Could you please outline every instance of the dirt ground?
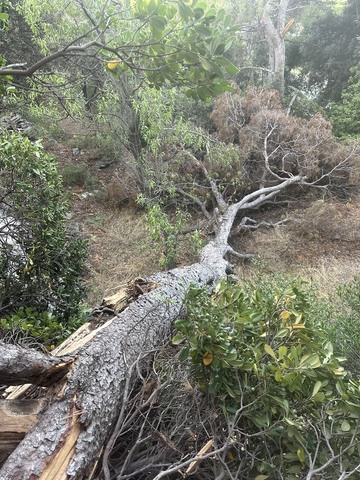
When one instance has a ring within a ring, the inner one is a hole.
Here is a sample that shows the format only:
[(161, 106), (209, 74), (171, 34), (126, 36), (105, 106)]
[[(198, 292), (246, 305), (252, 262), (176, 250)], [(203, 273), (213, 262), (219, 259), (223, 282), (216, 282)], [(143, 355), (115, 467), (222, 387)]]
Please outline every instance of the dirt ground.
[[(242, 277), (250, 276), (260, 269), (270, 272), (285, 272), (300, 275), (321, 285), (321, 290), (330, 293), (338, 285), (348, 281), (360, 273), (360, 194), (344, 202), (332, 199), (310, 201), (297, 207), (271, 209), (256, 213), (254, 217), (273, 222), (286, 221), (280, 226), (243, 232), (230, 240), (237, 251), (255, 254), (255, 262), (239, 262), (235, 264), (237, 274)], [(71, 209), (70, 222), (89, 242), (90, 255), (87, 264), (86, 281), (88, 293), (86, 300), (91, 307), (99, 304), (103, 297), (113, 293), (132, 278), (147, 276), (159, 269), (159, 254), (147, 231), (143, 211), (132, 202), (114, 201), (113, 194), (109, 185), (122, 175), (120, 164), (116, 160), (105, 168), (99, 152), (56, 143), (48, 148), (58, 158), (60, 170), (71, 164), (83, 164), (94, 182), (90, 190), (84, 186), (69, 188), (67, 192)], [(192, 263), (196, 258), (186, 246), (181, 248), (179, 264)]]

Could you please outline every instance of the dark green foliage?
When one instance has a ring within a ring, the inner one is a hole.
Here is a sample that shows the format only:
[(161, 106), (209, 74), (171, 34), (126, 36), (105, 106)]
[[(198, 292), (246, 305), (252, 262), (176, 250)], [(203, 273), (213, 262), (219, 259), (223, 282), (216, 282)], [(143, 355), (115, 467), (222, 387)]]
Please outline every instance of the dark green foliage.
[(335, 13), (329, 4), (325, 3), (321, 10), (315, 6), (312, 17), (307, 19), (302, 34), (292, 43), (287, 46), (287, 63), (290, 70), (300, 71), (300, 78), (297, 73), (296, 78), (301, 80), (303, 87), (316, 96), (321, 106), (325, 107), (331, 102), (340, 102), (342, 91), (347, 87), (350, 76), (350, 69), (357, 63), (359, 56), (358, 40), (359, 22), (358, 0), (348, 0), (347, 4), (341, 13)]
[(360, 463), (359, 445), (355, 440), (359, 434), (360, 404), (360, 389), (358, 384), (351, 380), (341, 364), (343, 360), (334, 355), (333, 348), (310, 306), (311, 296), (298, 279), (285, 284), (284, 280), (268, 282), (261, 278), (242, 287), (223, 281), (217, 287), (213, 295), (206, 289), (190, 291), (186, 305), (187, 315), (175, 323), (179, 332), (173, 339), (174, 343), (186, 343), (180, 355), (183, 360), (191, 358), (193, 374), (203, 392), (212, 397), (234, 425), (235, 432), (239, 432), (237, 439), (242, 445), (241, 450), (235, 441), (233, 450), (234, 462), (242, 465), (242, 478), (255, 478), (258, 473), (265, 475), (261, 478), (305, 478), (307, 472), (317, 468), (328, 478), (337, 478), (339, 471), (349, 471)]
[[(162, 208), (160, 204), (156, 203), (147, 207), (146, 219), (149, 232), (152, 239), (155, 243), (155, 247), (159, 254), (160, 258), (159, 263), (162, 268), (167, 269), (174, 268), (176, 265), (178, 245), (178, 236), (183, 228), (187, 216), (185, 212), (177, 210), (172, 221), (170, 219), (167, 213)], [(137, 203), (146, 205), (146, 200), (140, 196)]]
[(66, 323), (62, 322), (60, 318), (48, 311), (44, 311), (39, 313), (30, 308), (20, 308), (17, 312), (6, 318), (0, 318), (0, 338), (2, 342), (20, 344), (27, 346), (40, 345), (50, 350), (54, 348), (64, 340), (83, 323), (84, 320), (81, 315), (74, 318), (69, 318)]
[(359, 66), (352, 68), (351, 71), (352, 75), (349, 81), (348, 87), (342, 92), (341, 101), (340, 103), (332, 105), (329, 114), (330, 119), (333, 125), (335, 135), (343, 138), (345, 137), (356, 136), (360, 137), (360, 63)]
[(327, 318), (323, 320), (327, 330), (329, 337), (334, 345), (334, 349), (337, 354), (346, 357), (346, 365), (359, 379), (360, 375), (359, 371), (360, 357), (360, 278), (356, 277), (353, 281), (338, 288), (338, 300), (327, 306), (325, 301), (319, 308), (325, 308), (328, 312)]
[(89, 174), (86, 166), (79, 164), (72, 164), (68, 165), (62, 169), (61, 174), (64, 187), (71, 187), (78, 186), (82, 187), (86, 185), (89, 180)]
[[(232, 17), (223, 9), (217, 9), (205, 2), (198, 1), (174, 2), (139, 0), (133, 3), (133, 15), (139, 22), (139, 27), (131, 37), (132, 41), (137, 45), (143, 45), (143, 49), (133, 48), (131, 62), (119, 62), (119, 70), (137, 69), (137, 65), (141, 65), (151, 86), (159, 87), (168, 81), (189, 86), (188, 93), (192, 98), (206, 100), (223, 92), (232, 90), (224, 75), (234, 75), (239, 71), (224, 55), (231, 46), (235, 38), (234, 33), (238, 30), (237, 26), (232, 25)], [(112, 70), (116, 70), (115, 65), (110, 62), (107, 66)]]
[(39, 143), (34, 143), (18, 134), (7, 134), (0, 136), (0, 210), (1, 217), (0, 244), (0, 311), (3, 316), (8, 316), (22, 307), (31, 307), (35, 312), (52, 311), (58, 318), (60, 322), (67, 322), (69, 318), (77, 314), (83, 292), (81, 277), (86, 249), (83, 241), (71, 237), (66, 227), (66, 219), (67, 207), (61, 194), (62, 190), (61, 178), (57, 171), (54, 159), (45, 153)]

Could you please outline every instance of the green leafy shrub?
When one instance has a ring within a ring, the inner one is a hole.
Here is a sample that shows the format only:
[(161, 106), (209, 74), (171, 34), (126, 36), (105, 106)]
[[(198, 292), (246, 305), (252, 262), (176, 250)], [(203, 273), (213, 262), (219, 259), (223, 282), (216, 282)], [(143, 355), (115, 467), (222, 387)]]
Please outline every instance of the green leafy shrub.
[[(328, 314), (327, 318), (324, 318), (323, 322), (329, 336), (334, 346), (334, 351), (340, 355), (346, 357), (346, 367), (353, 372), (353, 374), (359, 377), (360, 345), (360, 277), (355, 277), (352, 281), (339, 287), (337, 291), (337, 299), (327, 306)], [(322, 302), (323, 305), (327, 302)]]
[(341, 138), (352, 137), (360, 137), (360, 65), (356, 66), (351, 69), (352, 76), (350, 77), (348, 87), (343, 91), (341, 103), (336, 104), (332, 104), (329, 116), (333, 126), (335, 135)]
[[(171, 222), (167, 213), (163, 210), (159, 204), (155, 204), (147, 208), (146, 219), (148, 228), (151, 237), (155, 242), (160, 255), (160, 266), (165, 269), (173, 268), (176, 265), (177, 255), (178, 236), (180, 232), (184, 227), (184, 222), (186, 218), (186, 214), (178, 210), (175, 214), (174, 221)], [(139, 199), (140, 204), (145, 200)]]
[[(193, 374), (201, 390), (216, 401), (226, 417), (230, 418), (235, 434), (233, 457), (241, 466), (242, 478), (254, 478), (258, 473), (264, 478), (284, 478), (288, 479), (315, 478), (315, 473), (327, 476), (321, 478), (338, 478), (339, 470), (348, 472), (360, 464), (360, 451), (358, 442), (360, 413), (360, 386), (351, 379), (341, 364), (344, 359), (336, 357), (326, 334), (312, 314), (309, 301), (311, 297), (299, 280), (285, 285), (272, 285), (268, 288), (261, 278), (259, 284), (249, 284), (243, 287), (223, 281), (217, 287), (213, 295), (206, 289), (191, 289), (186, 304), (186, 317), (176, 321), (177, 333), (173, 339), (174, 344), (185, 343), (179, 358), (191, 360)], [(341, 478), (356, 478), (350, 475)]]
[(67, 207), (62, 194), (62, 184), (54, 159), (45, 153), (40, 143), (32, 143), (29, 139), (17, 134), (0, 135), (0, 306), (2, 316), (7, 317), (22, 308), (31, 307), (37, 312), (51, 311), (62, 322), (67, 322), (78, 313), (83, 291), (81, 277), (86, 251), (85, 243), (68, 232), (66, 222)]
[[(200, 106), (193, 100), (186, 98), (183, 90), (178, 88), (163, 88), (159, 90), (149, 89), (142, 89), (138, 99), (132, 103), (139, 120), (139, 135), (138, 142), (142, 146), (140, 154), (131, 167), (133, 178), (135, 178), (140, 191), (150, 199), (160, 198), (164, 205), (169, 205), (173, 204), (175, 197), (178, 204), (182, 203), (186, 205), (193, 203), (192, 198), (196, 198), (202, 201), (211, 199), (208, 187), (208, 177), (214, 178), (227, 200), (240, 188), (244, 188), (244, 181), (242, 173), (242, 162), (239, 157), (237, 148), (233, 145), (217, 141), (205, 128), (200, 127), (196, 114)], [(193, 115), (189, 117), (187, 113), (191, 108)], [(206, 170), (208, 175), (205, 175), (203, 166)]]
[(75, 318), (71, 318), (64, 324), (57, 316), (50, 312), (46, 311), (39, 313), (30, 308), (20, 308), (17, 312), (6, 318), (0, 318), (0, 336), (1, 340), (10, 343), (30, 345), (34, 341), (48, 349), (52, 349), (64, 340), (83, 323), (83, 319), (79, 316)]

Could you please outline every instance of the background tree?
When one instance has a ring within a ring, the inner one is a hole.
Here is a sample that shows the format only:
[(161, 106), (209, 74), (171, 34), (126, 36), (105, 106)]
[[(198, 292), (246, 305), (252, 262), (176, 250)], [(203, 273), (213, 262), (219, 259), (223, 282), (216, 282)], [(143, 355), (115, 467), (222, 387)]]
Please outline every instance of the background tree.
[[(42, 68), (55, 60), (69, 55), (82, 58), (89, 55), (98, 55), (111, 71), (130, 71), (141, 80), (145, 78), (153, 85), (161, 85), (167, 79), (192, 87), (191, 94), (198, 97), (206, 98), (222, 91), (228, 84), (222, 80), (224, 70), (236, 71), (235, 67), (223, 57), (223, 53), (231, 46), (233, 29), (231, 25), (231, 18), (222, 10), (218, 11), (202, 2), (194, 1), (190, 4), (154, 1), (150, 2), (141, 0), (128, 4), (111, 6), (106, 2), (88, 5), (81, 1), (72, 3), (67, 8), (67, 21), (62, 20), (62, 5), (55, 2), (38, 4), (24, 2), (21, 9), (35, 36), (39, 34), (38, 41), (44, 56), (38, 63), (29, 67), (5, 68), (0, 69), (0, 75), (12, 75), (20, 77), (31, 76)], [(71, 42), (64, 45), (64, 38), (72, 38)]]
[(342, 99), (340, 103), (332, 103), (329, 112), (329, 116), (334, 128), (335, 134), (340, 137), (346, 137), (351, 136), (355, 137), (360, 135), (360, 71), (359, 66), (351, 69), (352, 76), (350, 77), (347, 88), (342, 91)]
[(333, 5), (326, 3), (320, 4), (321, 9), (316, 4), (311, 4), (303, 21), (303, 32), (294, 41), (289, 52), (289, 69), (297, 70), (297, 76), (302, 82), (302, 88), (313, 96), (321, 106), (326, 107), (331, 102), (340, 102), (342, 92), (346, 87), (349, 80), (351, 67), (355, 66), (358, 61), (359, 51), (357, 37), (359, 17), (358, 1), (348, 0), (342, 10), (334, 11)]

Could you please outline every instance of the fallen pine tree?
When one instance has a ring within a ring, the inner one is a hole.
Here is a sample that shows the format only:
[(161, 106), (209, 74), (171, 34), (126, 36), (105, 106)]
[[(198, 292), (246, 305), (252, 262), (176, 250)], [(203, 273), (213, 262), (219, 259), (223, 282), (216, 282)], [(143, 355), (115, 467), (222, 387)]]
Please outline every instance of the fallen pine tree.
[[(128, 370), (142, 352), (153, 349), (169, 340), (172, 321), (180, 315), (185, 295), (190, 285), (200, 286), (211, 285), (230, 272), (230, 263), (224, 258), (228, 253), (240, 256), (227, 243), (233, 224), (238, 213), (261, 205), (289, 186), (306, 181), (304, 177), (294, 176), (272, 187), (263, 188), (246, 196), (235, 204), (228, 206), (219, 199), (219, 207), (223, 213), (218, 218), (218, 231), (214, 239), (204, 247), (199, 263), (190, 266), (156, 274), (147, 279), (151, 291), (140, 295), (120, 313), (109, 320), (96, 331), (90, 332), (90, 339), (83, 339), (81, 348), (72, 353), (71, 363), (67, 354), (65, 358), (50, 359), (44, 354), (41, 360), (29, 357), (27, 361), (27, 375), (32, 376), (46, 377), (46, 370), (53, 371), (55, 364), (61, 366), (64, 377), (60, 380), (58, 374), (54, 377), (55, 383), (51, 388), (52, 393), (47, 408), (38, 416), (38, 420), (16, 449), (9, 457), (0, 471), (0, 478), (7, 480), (36, 478), (43, 479), (89, 478), (94, 464), (101, 454), (102, 446), (109, 435), (119, 413)], [(0, 383), (15, 385), (24, 381), (24, 372), (9, 371), (0, 375)], [(44, 363), (39, 374), (39, 361)], [(11, 351), (6, 362), (11, 363)], [(20, 353), (14, 352), (14, 361)]]

